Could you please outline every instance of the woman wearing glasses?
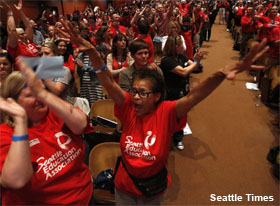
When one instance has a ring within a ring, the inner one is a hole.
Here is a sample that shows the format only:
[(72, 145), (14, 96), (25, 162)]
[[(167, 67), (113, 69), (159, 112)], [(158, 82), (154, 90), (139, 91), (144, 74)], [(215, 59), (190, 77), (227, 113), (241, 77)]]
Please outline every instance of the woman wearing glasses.
[[(104, 86), (115, 103), (115, 115), (122, 121), (123, 127), (122, 136), (120, 142), (123, 160), (116, 173), (115, 180), (115, 196), (117, 205), (159, 205), (163, 203), (165, 189), (171, 182), (169, 174), (167, 174), (166, 167), (172, 134), (180, 129), (186, 122), (186, 116), (190, 109), (200, 102), (215, 90), (225, 78), (230, 80), (234, 79), (236, 74), (243, 71), (251, 69), (264, 69), (263, 66), (250, 65), (269, 49), (265, 47), (266, 39), (255, 46), (244, 60), (236, 64), (223, 67), (209, 77), (196, 87), (186, 96), (174, 101), (163, 101), (164, 88), (164, 83), (163, 79), (156, 70), (142, 69), (135, 71), (132, 76), (132, 83), (130, 93), (126, 92), (117, 84), (93, 45), (79, 37), (73, 30), (70, 23), (62, 21), (69, 34), (72, 42), (82, 47), (87, 49), (92, 64), (102, 85)], [(154, 184), (143, 187), (139, 186), (139, 181), (146, 182), (152, 179), (159, 184)]]

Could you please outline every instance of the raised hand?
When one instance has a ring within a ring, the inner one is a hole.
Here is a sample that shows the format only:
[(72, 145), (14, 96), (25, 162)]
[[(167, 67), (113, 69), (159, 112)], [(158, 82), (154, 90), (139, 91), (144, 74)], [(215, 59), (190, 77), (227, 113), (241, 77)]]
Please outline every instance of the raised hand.
[(44, 86), (41, 80), (39, 79), (38, 78), (32, 69), (22, 60), (21, 60), (19, 56), (16, 60), (16, 63), (17, 65), (23, 73), (26, 80), (27, 86), (30, 88), (33, 95), (40, 98), (44, 98), (46, 94), (47, 91), (46, 91)]
[(22, 0), (19, 0), (18, 4), (16, 5), (15, 3), (14, 6), (18, 11), (22, 10)]
[(9, 116), (13, 118), (14, 122), (19, 122), (16, 120), (20, 120), (27, 121), (27, 115), (23, 107), (18, 104), (14, 99), (10, 98), (5, 99), (1, 97), (0, 98), (0, 110), (7, 113)]
[(66, 38), (69, 38), (72, 43), (78, 45), (79, 45), (79, 49), (83, 51), (86, 51), (91, 49), (95, 47), (89, 42), (80, 36), (75, 32), (73, 27), (71, 23), (67, 20), (65, 20), (61, 19), (60, 21), (65, 29), (67, 31), (65, 32), (64, 32), (59, 29), (56, 30), (60, 33), (60, 34)]
[(194, 60), (198, 62), (200, 62), (204, 55), (204, 51), (200, 51), (196, 52), (196, 54), (194, 56)]
[(265, 66), (256, 65), (252, 65), (252, 64), (266, 53), (269, 49), (269, 48), (270, 47), (266, 46), (267, 40), (265, 39), (263, 39), (260, 43), (256, 44), (245, 57), (243, 60), (237, 63), (232, 65), (228, 65), (221, 69), (220, 71), (223, 72), (228, 80), (233, 80), (238, 73), (248, 70), (257, 69), (265, 69)]

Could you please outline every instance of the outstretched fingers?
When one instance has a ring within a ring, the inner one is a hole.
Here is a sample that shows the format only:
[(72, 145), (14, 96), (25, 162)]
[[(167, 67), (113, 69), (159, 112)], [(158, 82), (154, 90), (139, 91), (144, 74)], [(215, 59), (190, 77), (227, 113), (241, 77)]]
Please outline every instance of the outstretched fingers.
[(266, 69), (266, 67), (261, 65), (251, 65), (251, 69), (258, 70), (262, 70)]
[(253, 57), (253, 62), (257, 61), (258, 59), (262, 57), (262, 56), (268, 52), (269, 48), (269, 46), (265, 46), (261, 51), (256, 54), (258, 55), (255, 55), (254, 59)]
[(78, 35), (75, 31), (72, 24), (67, 20), (61, 19), (60, 21), (65, 29), (66, 31), (67, 32), (62, 32), (58, 30), (64, 37), (69, 38), (72, 43), (77, 44), (79, 45), (81, 40), (80, 39)]
[(72, 25), (68, 20), (60, 19), (60, 21), (68, 34), (72, 37), (77, 36), (76, 32), (75, 32), (73, 27)]
[(248, 54), (244, 59), (245, 62), (255, 62), (257, 60), (262, 56), (268, 51), (269, 47), (266, 46), (267, 42), (266, 38), (265, 40), (264, 38), (261, 42), (253, 46), (249, 53)]
[(70, 38), (70, 35), (58, 28), (56, 29), (58, 32), (59, 33), (65, 38)]
[(31, 90), (34, 96), (38, 96), (45, 88), (41, 80), (37, 77), (35, 73), (24, 61), (20, 59), (20, 57), (16, 59), (16, 64), (18, 65), (26, 80), (27, 85)]

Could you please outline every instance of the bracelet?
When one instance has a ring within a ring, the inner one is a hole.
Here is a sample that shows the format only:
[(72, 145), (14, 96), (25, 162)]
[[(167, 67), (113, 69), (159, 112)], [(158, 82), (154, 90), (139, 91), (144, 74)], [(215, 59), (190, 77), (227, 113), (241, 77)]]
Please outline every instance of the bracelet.
[(105, 71), (106, 69), (106, 63), (103, 64), (105, 65), (101, 68), (97, 69), (95, 69), (95, 73), (99, 73)]
[(12, 141), (21, 141), (28, 140), (28, 134), (21, 136), (12, 136)]
[(13, 16), (13, 14), (7, 14), (8, 17)]
[(193, 64), (194, 62), (197, 66), (199, 63), (197, 61), (193, 60)]

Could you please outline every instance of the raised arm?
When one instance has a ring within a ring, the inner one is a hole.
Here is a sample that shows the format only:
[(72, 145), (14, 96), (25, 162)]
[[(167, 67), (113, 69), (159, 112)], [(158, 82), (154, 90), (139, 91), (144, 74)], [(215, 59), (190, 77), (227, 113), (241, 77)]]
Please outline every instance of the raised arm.
[(265, 69), (265, 67), (263, 66), (251, 65), (258, 59), (268, 51), (269, 47), (266, 46), (266, 38), (261, 43), (257, 44), (252, 48), (248, 54), (242, 61), (232, 65), (228, 65), (219, 70), (213, 74), (193, 89), (191, 91), (187, 96), (183, 97), (177, 101), (175, 108), (176, 109), (177, 119), (179, 120), (187, 114), (189, 110), (200, 102), (213, 92), (220, 84), (226, 77), (229, 80), (233, 80), (238, 73), (248, 70), (255, 69)]
[(68, 33), (72, 43), (76, 44), (80, 46), (81, 50), (85, 51), (88, 54), (91, 61), (92, 65), (96, 72), (98, 78), (102, 86), (107, 90), (109, 95), (117, 105), (121, 105), (123, 102), (125, 98), (125, 93), (114, 80), (112, 75), (110, 71), (106, 68), (106, 65), (98, 53), (95, 47), (90, 43), (76, 34), (71, 23), (67, 21), (61, 20), (61, 21)]
[(18, 5), (15, 5), (14, 3), (15, 10), (19, 13), (20, 17), (23, 22), (25, 27), (25, 31), (28, 39), (33, 42), (33, 30), (31, 26), (30, 22), (24, 13), (22, 9), (22, 0), (19, 0)]
[(6, 99), (6, 100), (0, 97), (0, 110), (9, 114), (13, 119), (15, 124), (14, 131), (11, 144), (0, 175), (0, 183), (1, 187), (7, 188), (18, 189), (22, 188), (31, 178), (33, 174), (33, 170), (31, 160), (30, 150), (28, 138), (27, 125), (27, 115), (24, 109), (11, 98)]
[(16, 26), (14, 18), (12, 9), (11, 8), (5, 1), (6, 0), (0, 0), (1, 4), (6, 11), (7, 9), (7, 22), (8, 40), (8, 47), (11, 48), (16, 48), (17, 46), (18, 40), (16, 30)]
[[(85, 114), (80, 110), (74, 107), (74, 106), (67, 102), (63, 100), (54, 94), (46, 90), (41, 80), (39, 80), (33, 70), (26, 65), (24, 61), (23, 61), (18, 58), (16, 61), (17, 64), (23, 73), (26, 79), (28, 87), (30, 87), (31, 90), (34, 96), (35, 96), (41, 101), (45, 104), (51, 109), (64, 121), (67, 126), (73, 133), (78, 134), (82, 134), (87, 125), (87, 119), (86, 114)], [(79, 124), (76, 123), (78, 122)]]
[(176, 0), (170, 0), (170, 6), (169, 6), (167, 15), (169, 19), (171, 17), (173, 13), (173, 9), (175, 8), (176, 4)]

